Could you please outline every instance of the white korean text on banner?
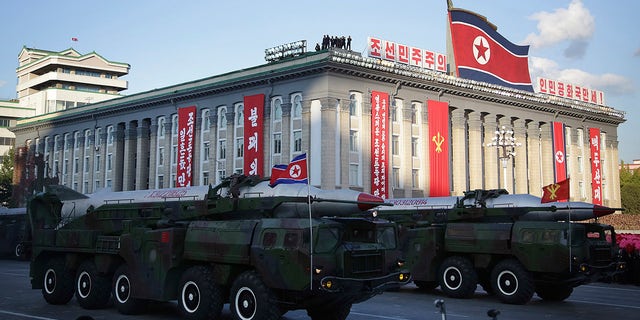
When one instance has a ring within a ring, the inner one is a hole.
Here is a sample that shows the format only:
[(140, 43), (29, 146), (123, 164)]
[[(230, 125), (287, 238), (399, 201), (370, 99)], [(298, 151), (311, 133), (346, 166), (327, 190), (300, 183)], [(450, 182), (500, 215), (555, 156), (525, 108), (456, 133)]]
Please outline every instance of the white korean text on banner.
[(372, 161), (371, 172), (371, 193), (376, 196), (380, 197), (384, 199), (388, 198), (388, 165), (387, 161), (388, 155), (388, 131), (387, 122), (389, 111), (388, 107), (389, 99), (388, 93), (375, 91), (371, 92), (371, 110), (372, 114), (371, 119), (371, 157)]
[(243, 170), (246, 175), (254, 175), (263, 176), (264, 150), (263, 144), (264, 102), (264, 94), (258, 94), (244, 97), (244, 156), (244, 166)]
[(194, 142), (196, 114), (196, 106), (188, 106), (190, 107), (178, 108), (178, 138), (177, 163), (176, 173), (177, 171), (176, 184), (177, 187), (184, 187), (192, 185), (192, 177)]
[(600, 130), (597, 128), (589, 128), (589, 140), (591, 155), (592, 188), (592, 204), (602, 205), (602, 195), (601, 174), (602, 172), (600, 164)]

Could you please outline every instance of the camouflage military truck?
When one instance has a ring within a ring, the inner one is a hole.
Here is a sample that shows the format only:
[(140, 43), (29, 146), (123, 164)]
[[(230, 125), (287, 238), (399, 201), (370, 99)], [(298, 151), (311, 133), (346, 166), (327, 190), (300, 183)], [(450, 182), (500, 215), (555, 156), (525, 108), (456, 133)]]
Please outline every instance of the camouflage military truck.
[(374, 207), (383, 201), (362, 201), (362, 194), (349, 190), (335, 191), (339, 196), (354, 195), (354, 201), (319, 198), (318, 194), (331, 195), (311, 187), (313, 195), (307, 198), (307, 185), (279, 185), (273, 188), (254, 177), (234, 176), (214, 188), (198, 187), (120, 192), (100, 192), (87, 196), (59, 187), (37, 195), (29, 203), (28, 212), (32, 228), (32, 251), (30, 271), (32, 289), (41, 289), (44, 299), (51, 304), (65, 304), (75, 295), (80, 306), (89, 309), (106, 307), (111, 298), (120, 313), (133, 314), (142, 312), (147, 301), (177, 300), (180, 313), (184, 319), (218, 319), (224, 304), (228, 302), (234, 319), (276, 319), (289, 310), (305, 309), (312, 319), (345, 319), (354, 303), (361, 302), (387, 289), (402, 286), (410, 281), (410, 275), (402, 268), (404, 261), (396, 244), (397, 231), (394, 223), (378, 219), (353, 218), (353, 212)]
[(27, 217), (25, 208), (10, 208), (0, 207), (0, 255), (9, 256), (19, 258), (25, 256), (25, 250), (24, 239), (26, 232), (26, 225)]
[(502, 302), (512, 304), (526, 304), (535, 293), (544, 300), (561, 301), (569, 297), (576, 286), (611, 276), (624, 268), (624, 264), (616, 261), (615, 229), (608, 225), (578, 222), (613, 213), (615, 209), (579, 202), (564, 202), (542, 203), (538, 197), (520, 194), (510, 195), (504, 190), (476, 190), (468, 192), (462, 197), (443, 197), (388, 200), (394, 207), (377, 207), (374, 214), (400, 224), (400, 241), (415, 283), (419, 288), (432, 289), (439, 286), (446, 295), (457, 298), (468, 298), (473, 296), (478, 283), (486, 291), (497, 296)]

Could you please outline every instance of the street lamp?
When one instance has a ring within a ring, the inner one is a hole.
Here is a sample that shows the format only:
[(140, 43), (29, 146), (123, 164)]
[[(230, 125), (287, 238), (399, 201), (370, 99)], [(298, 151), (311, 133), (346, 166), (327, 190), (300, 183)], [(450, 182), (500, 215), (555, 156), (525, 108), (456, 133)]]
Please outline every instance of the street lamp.
[(513, 131), (502, 126), (500, 130), (495, 130), (495, 137), (493, 137), (491, 142), (486, 145), (488, 147), (496, 147), (499, 152), (499, 158), (502, 164), (503, 170), (503, 186), (506, 190), (507, 186), (507, 163), (509, 159), (515, 157), (515, 147), (521, 146), (521, 143), (517, 142)]

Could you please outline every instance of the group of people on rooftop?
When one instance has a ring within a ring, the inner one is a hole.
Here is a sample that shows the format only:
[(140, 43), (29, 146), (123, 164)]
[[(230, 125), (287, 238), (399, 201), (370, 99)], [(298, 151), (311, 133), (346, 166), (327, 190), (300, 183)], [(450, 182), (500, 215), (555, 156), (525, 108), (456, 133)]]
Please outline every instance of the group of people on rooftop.
[(324, 35), (322, 41), (322, 46), (320, 43), (316, 43), (315, 51), (325, 50), (331, 47), (335, 48), (339, 48), (349, 50), (351, 50), (351, 42), (352, 40), (350, 36), (347, 37), (343, 36), (334, 36)]

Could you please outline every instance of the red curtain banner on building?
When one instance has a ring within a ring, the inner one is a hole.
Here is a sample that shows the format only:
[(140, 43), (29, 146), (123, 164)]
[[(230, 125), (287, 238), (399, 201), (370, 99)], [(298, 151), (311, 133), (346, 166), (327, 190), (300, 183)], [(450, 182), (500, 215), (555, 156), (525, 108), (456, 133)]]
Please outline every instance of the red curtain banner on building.
[(553, 151), (554, 163), (555, 178), (555, 182), (566, 180), (567, 177), (565, 143), (565, 125), (560, 122), (552, 122)]
[(245, 96), (244, 99), (244, 170), (244, 174), (263, 176), (264, 150), (263, 144), (264, 104), (264, 94), (258, 94), (250, 96)]
[(372, 114), (371, 119), (371, 158), (372, 162), (371, 173), (371, 193), (384, 199), (388, 198), (388, 181), (387, 177), (388, 171), (388, 129), (387, 124), (389, 112), (388, 104), (389, 95), (384, 92), (372, 91), (371, 96), (371, 109)]
[(449, 110), (447, 102), (428, 100), (428, 120), (429, 134), (428, 138), (430, 166), (429, 165), (430, 179), (430, 196), (450, 196), (449, 171)]
[(592, 204), (602, 205), (602, 197), (601, 174), (602, 172), (600, 164), (600, 130), (597, 128), (589, 128), (589, 140), (591, 155), (592, 188)]
[(193, 155), (195, 139), (194, 140), (196, 115), (197, 110), (195, 106), (188, 106), (190, 107), (178, 108), (178, 140), (177, 169), (176, 186), (181, 187), (192, 186), (192, 181)]

